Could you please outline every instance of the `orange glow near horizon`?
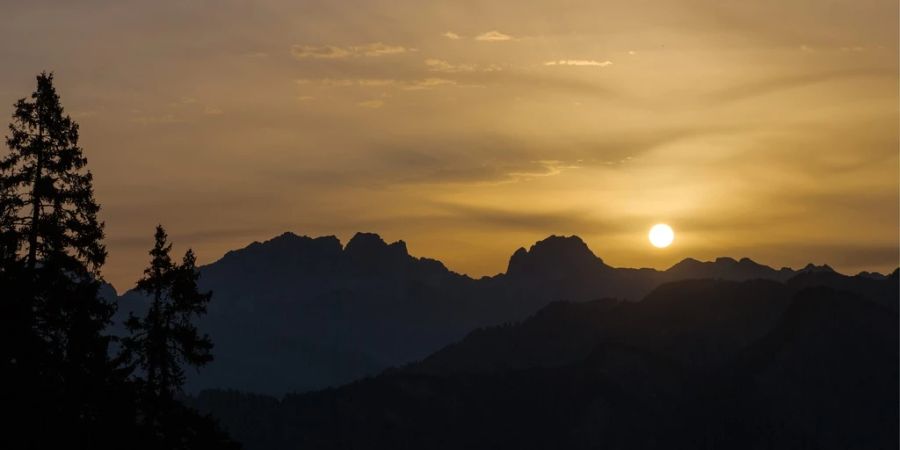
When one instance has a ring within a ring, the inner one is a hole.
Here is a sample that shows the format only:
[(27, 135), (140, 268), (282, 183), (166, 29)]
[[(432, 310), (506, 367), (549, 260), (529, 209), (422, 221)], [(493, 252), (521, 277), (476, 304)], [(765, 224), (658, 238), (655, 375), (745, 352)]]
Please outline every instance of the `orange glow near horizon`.
[[(553, 234), (580, 235), (603, 260), (620, 267), (667, 267), (683, 258), (748, 257), (777, 267), (827, 263), (844, 272), (893, 270), (897, 265), (900, 200), (898, 174), (898, 4), (879, 0), (836, 0), (823, 9), (815, 0), (732, 2), (710, 0), (631, 2), (430, 2), (370, 0), (342, 6), (326, 1), (179, 2), (167, 1), (83, 6), (63, 1), (49, 9), (36, 2), (13, 2), (0, 17), (0, 41), (15, 43), (1, 48), (0, 106), (30, 94), (36, 72), (54, 70), (63, 105), (78, 123), (106, 227), (110, 255), (103, 274), (120, 289), (131, 287), (145, 266), (155, 224), (164, 223), (179, 251), (191, 246), (206, 264), (230, 250), (289, 231), (313, 236), (337, 234), (345, 243), (355, 231), (373, 231), (390, 241), (403, 239), (414, 255), (439, 259), (453, 270), (475, 276), (501, 273), (513, 251)], [(662, 217), (678, 225), (678, 244), (662, 251), (647, 245), (647, 225)]]

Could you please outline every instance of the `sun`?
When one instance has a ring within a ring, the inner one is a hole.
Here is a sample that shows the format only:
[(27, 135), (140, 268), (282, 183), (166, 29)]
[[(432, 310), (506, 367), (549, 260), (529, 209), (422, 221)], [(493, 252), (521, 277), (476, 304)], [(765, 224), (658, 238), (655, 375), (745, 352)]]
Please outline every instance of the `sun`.
[(658, 248), (664, 248), (670, 246), (674, 239), (674, 231), (669, 225), (663, 224), (656, 224), (650, 229), (648, 237), (652, 245)]

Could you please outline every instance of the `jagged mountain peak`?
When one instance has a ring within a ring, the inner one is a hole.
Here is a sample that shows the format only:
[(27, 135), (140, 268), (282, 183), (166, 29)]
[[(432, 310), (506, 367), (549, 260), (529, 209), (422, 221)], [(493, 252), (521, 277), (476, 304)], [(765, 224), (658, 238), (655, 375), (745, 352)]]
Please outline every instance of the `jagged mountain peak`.
[[(332, 235), (316, 237), (312, 237), (305, 235), (299, 235), (289, 231), (286, 232), (267, 240), (261, 242), (255, 241), (244, 249), (257, 247), (270, 248), (284, 248), (300, 246), (312, 243), (325, 244), (336, 244), (340, 247), (340, 241), (336, 236)], [(245, 249), (234, 250), (240, 251)]]
[(800, 271), (805, 272), (834, 272), (833, 268), (826, 264), (820, 265), (818, 266), (812, 263), (809, 263)]
[(290, 231), (286, 231), (281, 234), (269, 240), (268, 242), (280, 240), (288, 240), (302, 238), (301, 236), (294, 233)]
[(407, 247), (405, 242), (401, 240), (388, 244), (376, 233), (362, 232), (357, 232), (349, 241), (344, 250), (350, 254), (372, 254), (387, 251), (396, 254), (408, 255)]
[(697, 265), (702, 264), (702, 262), (694, 258), (688, 257), (683, 259), (666, 270), (669, 270), (673, 269), (677, 267)]
[(731, 257), (724, 256), (715, 258), (713, 261), (703, 261), (690, 257), (685, 258), (668, 269), (670, 270), (679, 267), (706, 266), (714, 265), (723, 266), (746, 266), (769, 267), (752, 260), (751, 258), (745, 257), (738, 259)]
[(546, 274), (551, 274), (563, 272), (578, 272), (588, 269), (594, 269), (605, 266), (601, 259), (592, 252), (579, 236), (562, 236), (552, 235), (547, 238), (537, 242), (528, 249), (520, 248), (511, 256), (506, 273), (510, 275), (531, 274), (542, 272)]
[(862, 271), (856, 275), (857, 277), (873, 279), (885, 279), (889, 276), (878, 272)]
[(737, 260), (730, 257), (719, 257), (712, 261), (702, 261), (692, 258), (687, 258), (674, 265), (664, 272), (677, 278), (715, 278), (737, 280), (744, 280), (758, 278), (763, 278), (783, 280), (794, 274), (794, 270), (788, 269), (778, 270), (756, 262), (749, 258), (744, 257)]
[(344, 246), (336, 236), (312, 237), (286, 232), (262, 242), (256, 241), (243, 248), (227, 252), (222, 258), (203, 267), (204, 277), (220, 279), (228, 278), (234, 281), (251, 277), (266, 278), (292, 276), (351, 276), (364, 274), (424, 278), (431, 279), (444, 276), (461, 276), (452, 272), (440, 261), (409, 255), (406, 242), (399, 240), (388, 244), (377, 233), (357, 232)]
[(387, 244), (377, 233), (365, 232), (357, 232), (348, 242), (345, 249), (348, 250), (355, 246), (386, 246)]
[(263, 242), (255, 241), (243, 248), (227, 252), (219, 261), (227, 261), (245, 258), (273, 258), (277, 259), (304, 254), (320, 257), (327, 255), (333, 255), (340, 252), (342, 248), (340, 241), (337, 237), (332, 235), (312, 238), (304, 235), (298, 235), (292, 232), (286, 232)]

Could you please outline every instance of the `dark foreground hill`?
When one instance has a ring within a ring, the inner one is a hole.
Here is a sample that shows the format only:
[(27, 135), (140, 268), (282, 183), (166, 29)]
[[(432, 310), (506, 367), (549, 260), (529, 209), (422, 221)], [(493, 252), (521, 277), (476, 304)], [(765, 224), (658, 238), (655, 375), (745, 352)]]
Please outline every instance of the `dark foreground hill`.
[[(741, 282), (699, 280), (670, 283), (657, 288), (641, 302), (602, 301), (553, 303), (520, 324), (483, 328), (417, 363), (334, 389), (276, 399), (230, 391), (206, 391), (191, 400), (195, 406), (220, 418), (230, 433), (249, 449), (509, 449), (647, 449), (668, 448), (713, 449), (885, 449), (898, 448), (900, 380), (897, 311), (884, 305), (898, 302), (897, 273), (886, 279), (847, 280), (833, 277), (784, 283), (761, 280)], [(839, 290), (834, 284), (855, 289)]]
[[(215, 361), (198, 374), (189, 373), (188, 390), (194, 392), (204, 388), (228, 388), (275, 395), (339, 385), (423, 357), (479, 327), (521, 320), (553, 301), (586, 301), (600, 298), (639, 299), (660, 284), (675, 280), (708, 278), (739, 281), (753, 279), (784, 281), (798, 274), (843, 277), (826, 266), (808, 266), (798, 272), (787, 268), (777, 270), (746, 259), (720, 258), (710, 263), (687, 259), (666, 270), (614, 268), (604, 263), (577, 237), (552, 236), (512, 255), (506, 273), (476, 280), (450, 271), (440, 261), (410, 256), (403, 241), (388, 244), (375, 234), (358, 233), (344, 248), (336, 237), (309, 238), (287, 233), (268, 241), (231, 252), (216, 262), (201, 268), (201, 288), (214, 291), (214, 299), (199, 327), (215, 340)], [(147, 302), (131, 291), (120, 298), (119, 323), (126, 318), (129, 311), (141, 311)]]

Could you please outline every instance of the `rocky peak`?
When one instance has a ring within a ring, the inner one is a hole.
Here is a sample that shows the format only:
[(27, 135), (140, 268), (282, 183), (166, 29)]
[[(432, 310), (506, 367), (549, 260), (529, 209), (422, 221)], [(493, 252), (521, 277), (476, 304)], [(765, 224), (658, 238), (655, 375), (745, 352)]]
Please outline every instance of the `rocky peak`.
[(514, 275), (542, 274), (562, 275), (566, 273), (581, 272), (594, 268), (600, 268), (605, 267), (601, 259), (596, 256), (578, 236), (558, 236), (554, 235), (538, 242), (529, 249), (519, 248), (511, 257), (508, 265), (507, 274)]

